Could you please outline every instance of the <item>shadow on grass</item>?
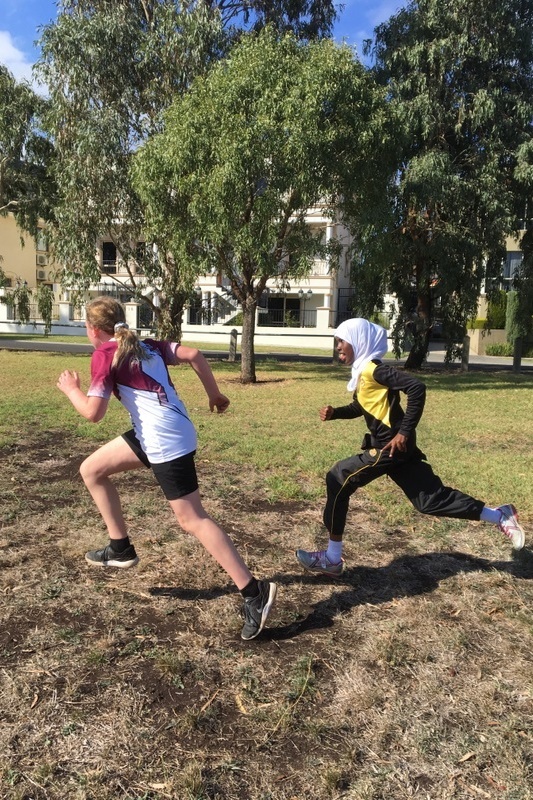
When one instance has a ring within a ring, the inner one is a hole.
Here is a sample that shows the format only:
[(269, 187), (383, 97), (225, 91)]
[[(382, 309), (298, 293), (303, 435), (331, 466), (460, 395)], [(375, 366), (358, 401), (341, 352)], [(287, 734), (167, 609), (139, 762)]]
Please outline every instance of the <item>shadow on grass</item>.
[[(288, 625), (264, 630), (260, 638), (271, 640), (291, 639), (307, 631), (327, 628), (333, 626), (335, 616), (363, 604), (379, 605), (396, 599), (426, 594), (438, 588), (440, 582), (461, 573), (498, 571), (523, 579), (533, 579), (533, 552), (526, 547), (522, 551), (514, 552), (511, 561), (492, 561), (459, 552), (437, 552), (414, 555), (402, 555), (383, 567), (355, 567), (346, 570), (339, 581), (322, 576), (313, 576), (306, 573), (283, 573), (271, 577), (282, 587), (288, 587), (292, 584), (309, 584), (329, 582), (335, 588), (330, 597), (317, 603), (310, 614)], [(234, 587), (215, 586), (208, 588), (152, 587), (149, 592), (153, 597), (161, 596), (184, 600), (213, 599), (236, 592)], [(278, 602), (283, 604), (283, 596), (278, 596)], [(297, 602), (297, 596), (291, 599)]]
[[(313, 611), (306, 617), (287, 626), (265, 631), (264, 637), (277, 640), (289, 639), (307, 631), (331, 627), (334, 623), (334, 617), (355, 607), (366, 604), (377, 605), (397, 599), (430, 593), (439, 587), (440, 582), (461, 573), (498, 571), (523, 579), (533, 579), (533, 552), (525, 547), (522, 551), (514, 552), (510, 561), (492, 561), (459, 552), (438, 552), (415, 555), (402, 555), (383, 567), (356, 567), (347, 569), (340, 580), (331, 580), (335, 586), (345, 586), (339, 591), (334, 591), (331, 597), (316, 604)], [(295, 581), (307, 583), (330, 580), (324, 577), (307, 575), (301, 576), (282, 575), (275, 578), (282, 585)]]

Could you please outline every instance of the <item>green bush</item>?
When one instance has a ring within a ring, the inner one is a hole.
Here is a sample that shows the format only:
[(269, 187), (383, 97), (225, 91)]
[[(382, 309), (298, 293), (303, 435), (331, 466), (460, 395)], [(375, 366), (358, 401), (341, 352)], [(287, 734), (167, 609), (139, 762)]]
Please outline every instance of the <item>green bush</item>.
[(486, 346), (486, 354), (490, 356), (513, 356), (513, 346), (508, 342), (503, 343), (493, 344)]
[(487, 320), (483, 318), (477, 318), (470, 321), (468, 326), (470, 330), (484, 330), (487, 326)]
[[(514, 355), (514, 348), (513, 344), (509, 342), (488, 345), (486, 349), (486, 355), (492, 356), (511, 357)], [(533, 357), (533, 346), (529, 345), (523, 347), (521, 354), (522, 358), (529, 358)]]
[(517, 337), (527, 341), (531, 334), (533, 322), (529, 310), (527, 298), (525, 294), (521, 294), (513, 290), (508, 292), (507, 308), (506, 329), (507, 340), (512, 343)]
[(243, 322), (243, 313), (241, 310), (236, 316), (231, 318), (231, 320), (223, 324), (230, 327), (241, 326), (242, 326)]
[(494, 297), (489, 300), (487, 311), (487, 327), (492, 330), (499, 329), (505, 329), (506, 325), (507, 294), (504, 290), (500, 290)]
[(374, 314), (371, 320), (375, 323), (388, 330), (390, 329), (390, 314), (383, 312), (379, 312)]

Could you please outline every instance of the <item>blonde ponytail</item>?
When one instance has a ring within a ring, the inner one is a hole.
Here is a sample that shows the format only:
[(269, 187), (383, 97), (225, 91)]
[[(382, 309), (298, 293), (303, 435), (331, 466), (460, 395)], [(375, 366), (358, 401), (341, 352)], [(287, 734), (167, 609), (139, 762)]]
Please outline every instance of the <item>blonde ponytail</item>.
[(113, 359), (112, 366), (117, 367), (126, 359), (136, 362), (149, 359), (149, 355), (142, 346), (135, 331), (130, 330), (125, 320), (125, 312), (121, 303), (111, 297), (104, 296), (91, 301), (86, 307), (86, 318), (91, 326), (107, 333), (115, 338), (117, 342), (117, 350)]

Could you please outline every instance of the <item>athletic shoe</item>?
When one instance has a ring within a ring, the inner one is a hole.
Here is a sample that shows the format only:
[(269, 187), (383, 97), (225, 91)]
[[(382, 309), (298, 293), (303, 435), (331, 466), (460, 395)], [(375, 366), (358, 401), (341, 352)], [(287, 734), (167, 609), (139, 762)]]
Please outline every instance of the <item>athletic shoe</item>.
[(337, 564), (330, 562), (326, 555), (326, 551), (316, 551), (310, 552), (300, 549), (296, 551), (296, 557), (300, 564), (310, 573), (324, 575), (335, 578), (341, 577), (345, 566), (344, 558)]
[(87, 552), (85, 556), (86, 561), (92, 566), (97, 566), (112, 567), (124, 569), (136, 566), (139, 561), (134, 546), (130, 544), (122, 553), (118, 553), (109, 545), (101, 549)]
[(511, 503), (498, 507), (501, 514), (501, 518), (498, 527), (502, 533), (510, 539), (515, 550), (519, 550), (523, 548), (525, 541), (525, 532), (518, 522), (518, 516), (515, 508)]
[(241, 632), (241, 638), (244, 640), (250, 640), (254, 638), (263, 630), (269, 613), (276, 597), (277, 587), (275, 583), (266, 581), (258, 581), (259, 592), (258, 595), (252, 598), (245, 598), (244, 605), (244, 614), (245, 622)]

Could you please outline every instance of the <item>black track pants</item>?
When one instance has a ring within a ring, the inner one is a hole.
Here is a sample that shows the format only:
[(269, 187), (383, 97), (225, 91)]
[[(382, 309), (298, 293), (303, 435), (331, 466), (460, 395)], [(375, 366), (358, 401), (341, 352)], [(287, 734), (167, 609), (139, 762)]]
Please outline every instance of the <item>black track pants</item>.
[(409, 459), (390, 458), (388, 451), (384, 452), (374, 449), (370, 449), (336, 463), (326, 475), (327, 498), (323, 516), (325, 526), (332, 535), (343, 536), (349, 504), (349, 498), (356, 490), (383, 475), (388, 475), (401, 489), (418, 511), (430, 515), (475, 520), (479, 520), (484, 503), (450, 487), (445, 486), (426, 461), (419, 457), (420, 451), (416, 450), (414, 455)]

